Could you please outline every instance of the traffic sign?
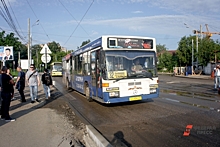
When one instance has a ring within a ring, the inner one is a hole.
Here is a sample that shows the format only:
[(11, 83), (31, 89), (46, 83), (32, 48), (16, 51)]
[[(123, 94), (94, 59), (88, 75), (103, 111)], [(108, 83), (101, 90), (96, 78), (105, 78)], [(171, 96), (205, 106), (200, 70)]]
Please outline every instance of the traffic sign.
[(51, 54), (52, 53), (47, 44), (45, 44), (40, 52), (40, 54)]
[[(46, 54), (43, 54), (41, 57), (42, 62), (45, 63), (46, 63)], [(48, 64), (51, 60), (51, 57), (48, 53), (47, 55), (47, 62)]]

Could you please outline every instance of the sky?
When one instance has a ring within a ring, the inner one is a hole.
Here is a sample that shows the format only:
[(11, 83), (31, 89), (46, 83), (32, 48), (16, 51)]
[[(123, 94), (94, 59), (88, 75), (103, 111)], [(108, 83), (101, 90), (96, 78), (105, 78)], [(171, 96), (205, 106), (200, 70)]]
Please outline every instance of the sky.
[[(178, 43), (182, 37), (193, 35), (193, 30), (199, 30), (201, 25), (203, 31), (208, 32), (204, 24), (208, 24), (208, 28), (210, 32), (220, 32), (220, 0), (149, 0), (4, 0), (18, 31), (24, 38), (23, 43), (28, 43), (28, 19), (30, 19), (30, 31), (32, 38), (32, 44), (43, 44), (54, 41), (69, 50), (74, 50), (83, 43), (81, 42), (88, 40), (92, 41), (103, 35), (125, 35), (134, 36), (155, 37), (157, 44), (165, 45), (170, 50), (174, 50), (178, 48)], [(0, 31), (5, 30), (7, 33), (14, 32), (7, 23), (4, 18), (0, 14)], [(213, 34), (212, 39), (216, 40), (220, 40), (220, 35)], [(0, 1), (1, 11), (5, 9)]]

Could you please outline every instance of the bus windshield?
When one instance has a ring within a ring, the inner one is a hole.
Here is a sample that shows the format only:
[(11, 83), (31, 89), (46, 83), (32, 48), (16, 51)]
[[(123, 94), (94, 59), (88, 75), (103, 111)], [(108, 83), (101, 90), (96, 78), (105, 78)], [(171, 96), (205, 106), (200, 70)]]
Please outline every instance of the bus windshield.
[(133, 50), (127, 51), (129, 50), (124, 51), (120, 50), (121, 51), (106, 51), (105, 55), (106, 59), (106, 72), (104, 77), (107, 79), (121, 79), (140, 78), (148, 78), (152, 79), (153, 77), (157, 77), (156, 58), (155, 52), (151, 51), (138, 51)]

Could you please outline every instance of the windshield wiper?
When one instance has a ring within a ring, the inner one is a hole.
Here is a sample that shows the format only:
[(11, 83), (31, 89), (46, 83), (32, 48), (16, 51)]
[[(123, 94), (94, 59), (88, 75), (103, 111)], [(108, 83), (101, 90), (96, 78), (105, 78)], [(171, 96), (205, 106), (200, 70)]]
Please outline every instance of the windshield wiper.
[(125, 78), (120, 78), (122, 79), (117, 79), (114, 81), (112, 82), (114, 83), (120, 81), (118, 80), (127, 79)]
[(152, 80), (153, 80), (152, 75), (151, 77), (149, 76), (143, 76), (148, 78)]
[(153, 77), (151, 73), (143, 73), (139, 74), (135, 74), (129, 75), (129, 78), (136, 77), (145, 77), (150, 79), (153, 80), (153, 78), (151, 77)]

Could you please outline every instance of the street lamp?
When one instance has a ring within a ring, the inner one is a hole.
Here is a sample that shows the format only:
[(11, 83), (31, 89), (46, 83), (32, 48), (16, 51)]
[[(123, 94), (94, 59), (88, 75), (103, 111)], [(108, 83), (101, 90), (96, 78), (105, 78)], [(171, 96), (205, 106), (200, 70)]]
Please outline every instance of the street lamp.
[[(185, 28), (192, 28), (193, 29), (193, 33), (196, 34), (196, 49), (198, 55), (198, 53), (198, 31), (187, 24), (185, 23), (183, 24), (187, 27)], [(193, 39), (192, 42), (192, 69), (193, 67), (193, 59), (194, 61), (193, 54)], [(197, 54), (196, 68), (197, 67), (198, 69), (198, 56)]]
[[(30, 50), (30, 62), (32, 65), (32, 48)], [(39, 20), (37, 20), (32, 26), (31, 28), (33, 28), (33, 26), (39, 25)], [(31, 41), (31, 45), (30, 46), (32, 47), (32, 33), (30, 37)]]
[[(31, 61), (31, 48), (30, 50), (31, 44), (31, 39), (30, 26), (30, 18), (28, 18), (28, 67), (30, 67)], [(32, 26), (33, 28), (34, 25), (38, 25), (39, 23), (38, 24), (39, 20), (37, 20)]]
[[(200, 32), (200, 38), (202, 41), (202, 27), (200, 24), (200, 31), (197, 30), (188, 25), (189, 24), (184, 23), (184, 26), (185, 24), (186, 28), (190, 28), (189, 27), (193, 29), (193, 33), (196, 34), (196, 48), (197, 54), (199, 53), (198, 50), (198, 35)], [(197, 55), (196, 67), (198, 70), (198, 55)]]

